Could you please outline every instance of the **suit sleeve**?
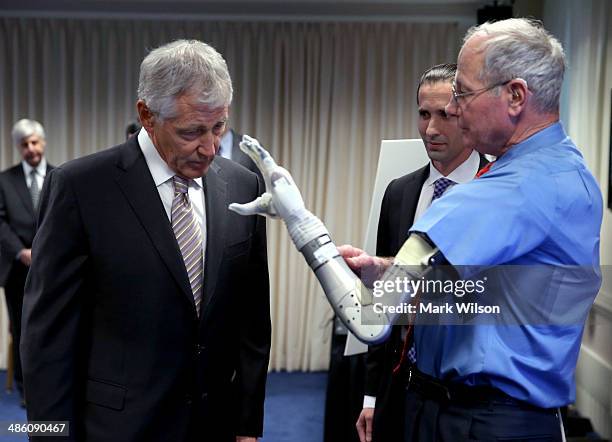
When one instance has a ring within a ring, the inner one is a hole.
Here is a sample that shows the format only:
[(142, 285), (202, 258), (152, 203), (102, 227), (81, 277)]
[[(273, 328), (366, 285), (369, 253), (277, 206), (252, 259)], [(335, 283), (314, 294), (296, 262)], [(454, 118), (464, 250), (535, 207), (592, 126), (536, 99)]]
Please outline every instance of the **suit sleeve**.
[[(369, 396), (377, 396), (379, 385), (381, 381), (382, 372), (384, 364), (385, 350), (385, 343), (377, 345), (370, 345), (365, 359), (366, 369), (365, 394)], [(377, 232), (376, 256), (390, 256), (390, 235), (389, 214), (391, 207), (391, 193), (395, 180), (388, 185), (382, 201)]]
[[(78, 355), (78, 339), (83, 338), (79, 333), (84, 302), (82, 294), (87, 262), (87, 243), (74, 192), (62, 169), (54, 169), (48, 177), (48, 185), (44, 186), (40, 202), (39, 229), (33, 245), (32, 264), (26, 283), (23, 308), (21, 351), (28, 416), (29, 421), (70, 421), (70, 440), (76, 440), (78, 431), (74, 424), (79, 407), (77, 402), (80, 392), (75, 391)], [(47, 440), (41, 437), (32, 437), (33, 441)]]
[(0, 254), (5, 255), (11, 259), (14, 259), (19, 251), (25, 247), (21, 240), (11, 227), (9, 223), (8, 212), (5, 194), (7, 190), (3, 179), (0, 179)]
[[(269, 361), (271, 340), (271, 329), (269, 283), (267, 256), (266, 219), (261, 216), (255, 216), (255, 224), (251, 251), (250, 256), (249, 274), (245, 275), (246, 287), (242, 308), (240, 335), (241, 344), (239, 365), (237, 372), (239, 409), (235, 435), (244, 436), (261, 436), (263, 432), (263, 412), (266, 380)], [(254, 187), (254, 193), (253, 198), (262, 193), (262, 185), (257, 178), (258, 185)]]

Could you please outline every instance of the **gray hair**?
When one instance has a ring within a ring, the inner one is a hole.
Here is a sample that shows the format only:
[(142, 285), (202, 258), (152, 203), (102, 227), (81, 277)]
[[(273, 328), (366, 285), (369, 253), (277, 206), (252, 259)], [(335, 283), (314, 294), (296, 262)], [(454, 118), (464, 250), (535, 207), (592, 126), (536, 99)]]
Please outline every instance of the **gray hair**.
[(233, 93), (232, 83), (225, 60), (214, 48), (207, 44), (197, 40), (184, 40), (180, 39), (152, 50), (143, 60), (140, 67), (138, 98), (144, 101), (150, 110), (162, 119), (171, 118), (176, 115), (175, 102), (178, 97), (187, 93), (197, 95), (201, 104), (214, 108), (218, 108), (230, 105)]
[(28, 119), (21, 119), (15, 123), (12, 129), (11, 135), (15, 146), (19, 146), (24, 138), (27, 138), (33, 135), (38, 135), (41, 139), (45, 139), (45, 134), (43, 126), (37, 121)]
[(495, 22), (489, 22), (470, 28), (464, 39), (464, 44), (475, 35), (487, 37), (479, 49), (484, 50), (484, 60), (483, 67), (480, 73), (480, 79), (489, 84), (520, 77), (526, 81), (528, 88), (532, 91), (536, 107), (543, 112), (553, 112), (558, 111), (561, 88), (566, 64), (564, 51), (559, 41), (544, 29), (541, 22), (523, 18), (514, 18)]

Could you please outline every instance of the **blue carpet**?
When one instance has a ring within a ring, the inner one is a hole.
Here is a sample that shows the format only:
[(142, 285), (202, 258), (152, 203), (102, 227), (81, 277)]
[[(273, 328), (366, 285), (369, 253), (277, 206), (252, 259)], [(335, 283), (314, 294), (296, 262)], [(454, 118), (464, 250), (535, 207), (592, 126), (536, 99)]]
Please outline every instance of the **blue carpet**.
[(266, 395), (264, 433), (263, 442), (318, 442), (323, 440), (323, 429), (325, 398), (325, 393), (327, 378), (327, 372), (311, 373), (292, 372), (294, 373), (275, 372), (269, 374)]
[[(264, 434), (261, 442), (318, 442), (322, 440), (323, 430), (324, 406), (327, 372), (309, 373), (296, 372), (292, 373), (276, 372), (269, 374), (266, 394)], [(15, 422), (26, 423), (26, 411), (19, 406), (19, 395), (15, 392), (9, 394), (4, 391), (6, 372), (0, 370), (0, 423)], [(27, 436), (9, 436), (1, 434), (0, 438), (1, 442), (27, 442)]]
[[(6, 371), (0, 369), (0, 424), (6, 428), (2, 429), (5, 430), (9, 423), (26, 423), (26, 412), (20, 405), (20, 397), (18, 392), (14, 389), (12, 393), (6, 392), (4, 388), (6, 384)], [(7, 435), (0, 432), (0, 441), (5, 442), (27, 442), (28, 439), (26, 435)]]

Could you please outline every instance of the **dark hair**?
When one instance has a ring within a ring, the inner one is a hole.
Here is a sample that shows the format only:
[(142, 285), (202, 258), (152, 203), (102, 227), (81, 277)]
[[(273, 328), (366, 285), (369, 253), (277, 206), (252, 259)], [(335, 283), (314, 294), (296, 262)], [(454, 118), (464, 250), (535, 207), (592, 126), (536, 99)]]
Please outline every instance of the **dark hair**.
[(420, 89), (423, 84), (431, 84), (439, 82), (450, 82), (454, 79), (456, 72), (458, 66), (454, 63), (447, 63), (443, 64), (439, 64), (429, 68), (422, 75), (419, 81), (416, 93), (416, 97), (417, 105), (419, 104), (419, 100), (418, 96)]
[(126, 128), (126, 139), (130, 137), (130, 135), (134, 134), (140, 130), (141, 129), (141, 125), (137, 122), (134, 121), (134, 122), (129, 123), (127, 127)]

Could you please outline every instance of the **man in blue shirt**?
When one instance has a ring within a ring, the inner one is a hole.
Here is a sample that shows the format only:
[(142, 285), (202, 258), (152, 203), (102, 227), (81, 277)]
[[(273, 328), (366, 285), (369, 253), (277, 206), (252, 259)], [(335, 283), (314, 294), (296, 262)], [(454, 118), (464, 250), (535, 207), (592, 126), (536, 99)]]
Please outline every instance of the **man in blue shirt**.
[[(392, 181), (387, 188), (382, 201), (377, 236), (376, 253), (381, 256), (394, 256), (408, 237), (410, 226), (423, 215), (431, 204), (454, 186), (473, 180), (478, 171), (489, 162), (470, 147), (463, 144), (461, 133), (457, 125), (457, 118), (446, 114), (445, 107), (451, 96), (451, 85), (456, 73), (456, 63), (435, 65), (422, 74), (417, 87), (418, 128), (430, 161), (426, 166)], [(357, 428), (361, 442), (368, 440), (400, 441), (404, 426), (396, 421), (403, 415), (404, 392), (401, 387), (402, 380), (397, 372), (417, 360), (415, 351), (402, 352), (402, 348), (409, 348), (412, 341), (406, 335), (408, 327), (397, 326), (384, 345), (370, 346), (365, 362), (366, 371), (363, 407), (357, 422)]]
[[(425, 237), (464, 278), (466, 266), (529, 266), (533, 275), (520, 277), (502, 289), (506, 302), (512, 307), (538, 302), (543, 294), (529, 288), (531, 277), (544, 267), (581, 269), (579, 279), (566, 278), (556, 285), (551, 303), (581, 303), (582, 309), (569, 321), (530, 322), (496, 325), (447, 325), (414, 327), (418, 369), (407, 375), (406, 424), (405, 441), (494, 440), (507, 437), (523, 439), (536, 436), (549, 440), (562, 440), (561, 422), (556, 409), (575, 400), (574, 374), (586, 314), (599, 289), (599, 239), (602, 216), (602, 197), (596, 181), (586, 167), (579, 151), (566, 134), (559, 120), (559, 98), (565, 65), (564, 55), (560, 44), (537, 23), (523, 19), (511, 19), (472, 28), (467, 34), (459, 56), (452, 98), (446, 108), (448, 114), (457, 116), (465, 144), (499, 158), (480, 178), (447, 191), (411, 228), (411, 232)], [(344, 255), (351, 268), (374, 264), (381, 266), (383, 258)]]

